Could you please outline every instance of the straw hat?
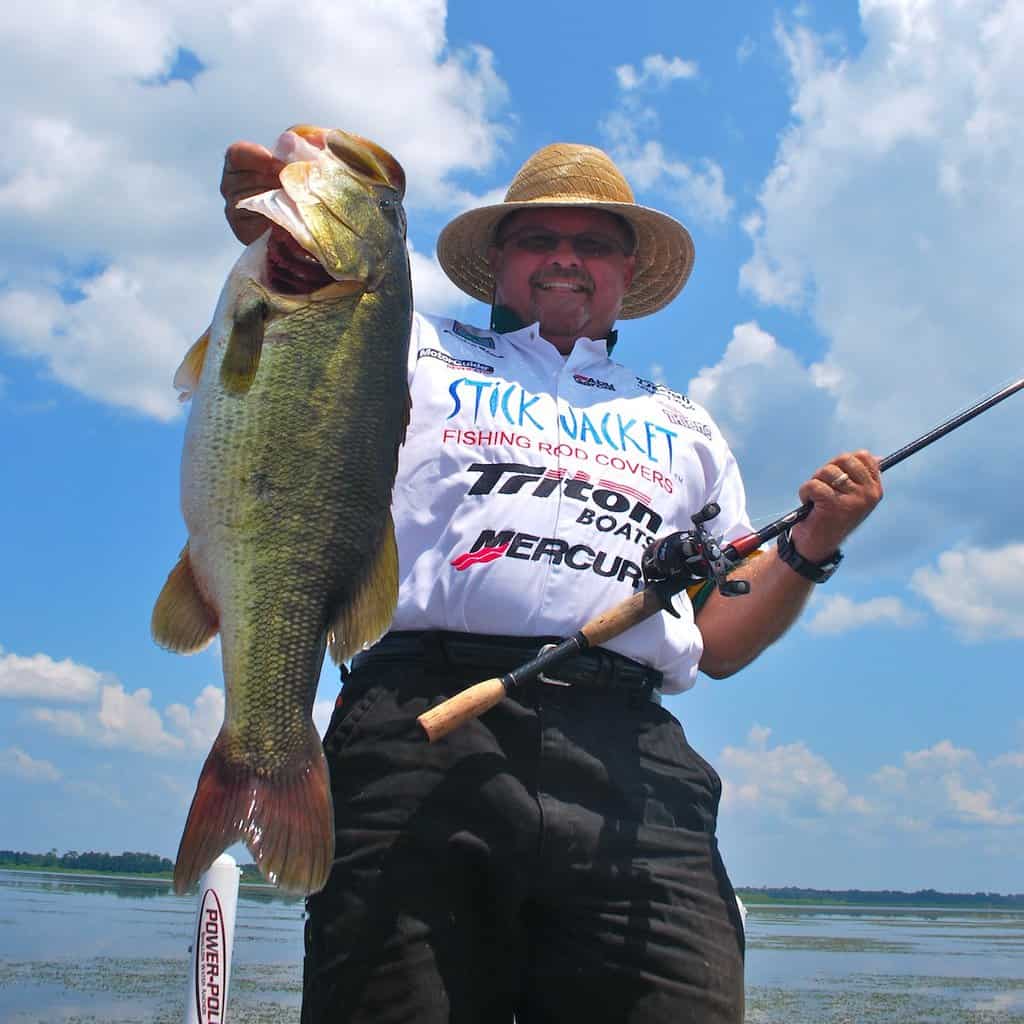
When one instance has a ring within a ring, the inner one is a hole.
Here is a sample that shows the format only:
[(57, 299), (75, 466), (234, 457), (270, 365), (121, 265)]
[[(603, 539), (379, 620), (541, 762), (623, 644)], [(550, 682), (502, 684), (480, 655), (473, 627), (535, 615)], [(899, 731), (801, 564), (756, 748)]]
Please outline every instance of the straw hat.
[(520, 168), (507, 192), (503, 203), (471, 210), (455, 218), (442, 231), (437, 244), (438, 260), (448, 276), (462, 291), (490, 305), (496, 284), (486, 256), (498, 223), (514, 210), (537, 207), (584, 207), (603, 210), (621, 217), (631, 225), (636, 237), (636, 267), (633, 281), (624, 296), (620, 314), (623, 319), (645, 316), (663, 308), (683, 289), (694, 263), (694, 245), (686, 228), (670, 216), (637, 204), (628, 182), (606, 153), (589, 145), (558, 143), (540, 149)]

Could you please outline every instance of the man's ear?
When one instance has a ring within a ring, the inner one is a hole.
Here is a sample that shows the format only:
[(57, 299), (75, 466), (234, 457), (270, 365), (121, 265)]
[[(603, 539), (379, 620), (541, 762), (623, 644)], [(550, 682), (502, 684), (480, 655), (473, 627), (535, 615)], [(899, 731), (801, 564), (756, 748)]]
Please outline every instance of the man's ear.
[(500, 264), (501, 250), (493, 245), (489, 245), (487, 252), (487, 262), (492, 272), (496, 275)]

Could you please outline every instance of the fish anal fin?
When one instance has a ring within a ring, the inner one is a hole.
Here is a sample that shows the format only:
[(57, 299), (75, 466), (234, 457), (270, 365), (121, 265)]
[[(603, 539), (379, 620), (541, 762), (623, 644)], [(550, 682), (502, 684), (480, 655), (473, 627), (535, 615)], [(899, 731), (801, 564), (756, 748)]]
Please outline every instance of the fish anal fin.
[(354, 600), (338, 611), (329, 633), (328, 644), (330, 654), (335, 663), (340, 664), (364, 647), (380, 638), (390, 625), (397, 602), (398, 590), (398, 558), (393, 521), (389, 510), (387, 514), (381, 544), (374, 562)]
[(210, 338), (210, 328), (209, 327), (189, 349), (175, 373), (173, 380), (173, 385), (179, 392), (179, 401), (184, 402), (189, 400), (199, 384)]
[(223, 726), (202, 769), (179, 846), (174, 872), (174, 888), (179, 895), (187, 891), (222, 852), (239, 840), (244, 841), (264, 877), (288, 892), (303, 894), (319, 891), (326, 883), (334, 855), (334, 828), (328, 771), (318, 733), (310, 719), (305, 744), (275, 772), (259, 772), (247, 764), (230, 759), (232, 745)]
[(220, 379), (225, 389), (231, 394), (244, 395), (252, 385), (260, 362), (267, 318), (270, 312), (270, 305), (263, 290), (253, 283), (241, 291), (232, 315), (232, 325), (225, 352), (220, 369)]
[(191, 565), (187, 544), (157, 598), (151, 618), (151, 633), (160, 646), (179, 653), (194, 653), (204, 648), (218, 632), (219, 622), (216, 611), (207, 604), (197, 586)]

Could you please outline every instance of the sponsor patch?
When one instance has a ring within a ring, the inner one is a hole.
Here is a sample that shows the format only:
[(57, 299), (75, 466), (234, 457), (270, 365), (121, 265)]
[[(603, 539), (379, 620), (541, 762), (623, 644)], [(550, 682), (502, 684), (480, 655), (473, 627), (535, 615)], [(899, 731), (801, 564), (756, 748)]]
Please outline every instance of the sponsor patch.
[(681, 414), (672, 409), (667, 407), (663, 407), (666, 416), (674, 425), (686, 427), (699, 433), (709, 440), (712, 440), (712, 432), (710, 426), (706, 423)]
[(642, 390), (652, 395), (667, 399), (687, 409), (693, 409), (694, 405), (688, 397), (662, 384), (640, 377), (635, 377), (636, 385)]
[(605, 381), (578, 373), (573, 374), (574, 381), (582, 386), (591, 387), (612, 391), (616, 390), (613, 384)]
[(450, 563), (457, 571), (465, 571), (474, 565), (485, 564), (504, 557), (533, 562), (543, 561), (549, 564), (562, 565), (576, 571), (591, 572), (599, 576), (629, 583), (635, 590), (643, 585), (642, 572), (638, 564), (620, 555), (612, 555), (584, 544), (571, 544), (557, 537), (542, 537), (511, 529), (495, 531), (484, 528), (469, 550), (454, 557)]
[(650, 496), (634, 488), (603, 477), (595, 482), (588, 473), (578, 470), (570, 476), (565, 469), (517, 463), (473, 463), (467, 471), (477, 476), (466, 496), (493, 495), (522, 495), (537, 499), (566, 499), (581, 504), (576, 522), (644, 547), (653, 541), (663, 522), (662, 516), (650, 506)]
[(418, 358), (430, 358), (439, 360), (450, 368), (468, 370), (487, 374), (491, 374), (495, 371), (493, 366), (470, 360), (458, 359), (440, 350), (432, 348), (420, 348), (417, 353)]
[(487, 335), (480, 333), (465, 325), (457, 321), (453, 321), (451, 332), (462, 339), (480, 347), (490, 350), (495, 350), (495, 342), (493, 338)]

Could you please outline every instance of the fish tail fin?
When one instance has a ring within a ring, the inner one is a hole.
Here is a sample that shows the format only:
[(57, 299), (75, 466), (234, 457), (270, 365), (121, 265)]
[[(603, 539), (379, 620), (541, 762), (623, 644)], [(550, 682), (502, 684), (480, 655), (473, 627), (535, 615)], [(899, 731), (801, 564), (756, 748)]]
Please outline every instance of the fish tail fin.
[(218, 615), (205, 601), (197, 586), (191, 565), (187, 543), (177, 563), (169, 575), (156, 601), (151, 619), (151, 632), (156, 642), (167, 649), (181, 653), (193, 653), (205, 647), (219, 630)]
[(388, 509), (380, 548), (360, 590), (354, 600), (338, 611), (329, 634), (328, 643), (330, 654), (335, 663), (341, 664), (362, 648), (380, 638), (389, 626), (397, 603), (398, 591), (398, 555), (392, 516)]
[(318, 733), (310, 720), (305, 744), (290, 761), (273, 773), (262, 773), (229, 758), (229, 741), (223, 727), (204, 764), (181, 839), (174, 869), (174, 889), (180, 895), (190, 888), (221, 852), (239, 840), (245, 842), (263, 876), (286, 891), (303, 894), (318, 891), (326, 883), (334, 854), (334, 828), (328, 771)]

